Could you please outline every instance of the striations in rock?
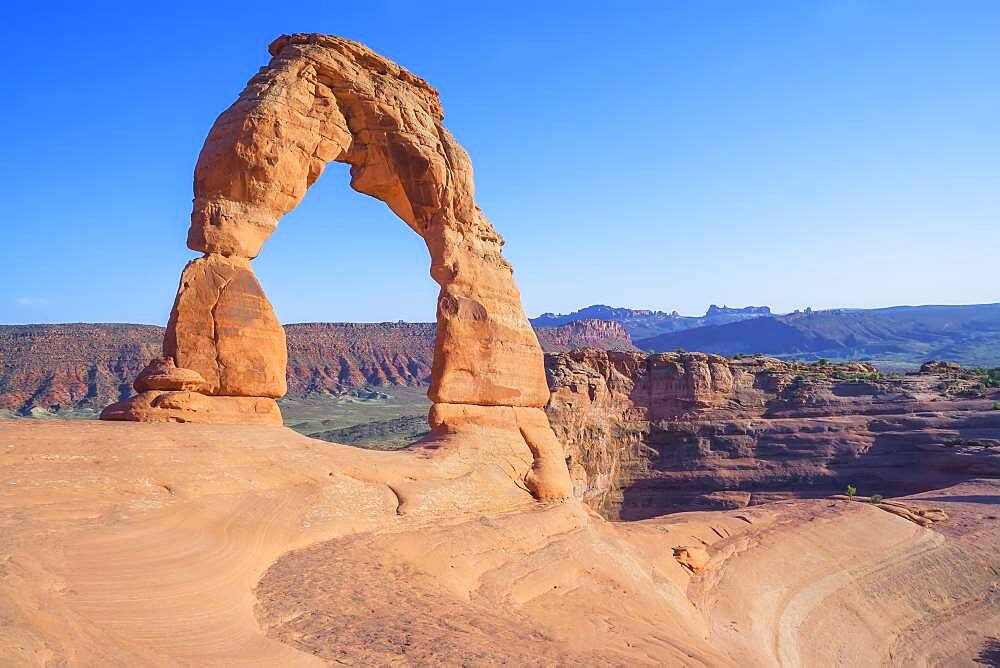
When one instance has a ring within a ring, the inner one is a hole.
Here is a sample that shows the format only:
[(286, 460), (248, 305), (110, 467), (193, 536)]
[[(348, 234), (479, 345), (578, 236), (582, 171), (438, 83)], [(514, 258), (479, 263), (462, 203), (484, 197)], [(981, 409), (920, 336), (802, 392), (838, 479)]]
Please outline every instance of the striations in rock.
[(947, 485), (972, 475), (1000, 475), (1000, 412), (991, 408), (999, 393), (983, 388), (977, 373), (939, 364), (928, 366), (919, 374), (885, 378), (868, 364), (808, 365), (761, 357), (731, 358), (699, 353), (647, 354), (590, 349), (546, 356), (552, 396), (547, 409), (552, 426), (566, 447), (576, 493), (605, 515), (631, 520), (689, 508), (736, 507), (785, 496), (827, 494), (853, 483), (867, 493), (900, 494)]
[(129, 395), (131, 382), (151, 360), (159, 355), (164, 329), (156, 326), (123, 324), (81, 324), (0, 325), (0, 409), (23, 414), (40, 411), (101, 407)]
[(588, 347), (610, 350), (636, 350), (626, 329), (619, 322), (600, 320), (580, 320), (554, 327), (540, 327), (535, 329), (540, 343), (545, 352), (563, 352)]

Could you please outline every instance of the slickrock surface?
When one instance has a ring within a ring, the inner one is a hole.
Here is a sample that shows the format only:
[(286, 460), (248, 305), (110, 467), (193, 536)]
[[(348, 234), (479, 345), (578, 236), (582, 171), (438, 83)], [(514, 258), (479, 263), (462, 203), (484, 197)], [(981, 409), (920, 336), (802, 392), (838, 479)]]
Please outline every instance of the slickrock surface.
[[(130, 384), (144, 367), (159, 356), (165, 329), (157, 326), (117, 324), (65, 324), (61, 325), (0, 325), (0, 408), (26, 415), (33, 411), (97, 409), (130, 396)], [(435, 323), (310, 323), (286, 325), (288, 398), (303, 398), (319, 393), (339, 394), (361, 386), (416, 386), (429, 384), (434, 352)], [(543, 350), (554, 351), (584, 347), (616, 347), (622, 342), (617, 324), (591, 321), (535, 330)]]
[(989, 654), (1000, 619), (998, 481), (976, 480), (902, 501), (912, 507), (941, 508), (950, 518), (928, 529), (866, 503), (824, 499), (789, 501), (730, 511), (685, 513), (634, 523), (609, 523), (578, 502), (539, 504), (514, 484), (532, 463), (531, 453), (503, 430), (481, 431), (478, 451), (438, 443), (446, 458), (418, 451), (374, 452), (313, 441), (282, 427), (0, 420), (0, 656), (11, 665), (447, 665), (501, 663), (524, 665), (969, 665)]
[(1000, 393), (983, 386), (973, 372), (941, 365), (927, 365), (919, 375), (883, 376), (867, 365), (803, 365), (762, 357), (736, 359), (698, 353), (648, 354), (583, 350), (548, 356), (547, 363), (552, 396), (547, 412), (556, 434), (566, 446), (577, 493), (608, 517), (643, 518), (687, 508), (734, 508), (773, 499), (843, 492), (853, 482), (862, 494), (898, 495), (943, 486), (971, 476), (1000, 476), (1000, 411), (992, 408)]

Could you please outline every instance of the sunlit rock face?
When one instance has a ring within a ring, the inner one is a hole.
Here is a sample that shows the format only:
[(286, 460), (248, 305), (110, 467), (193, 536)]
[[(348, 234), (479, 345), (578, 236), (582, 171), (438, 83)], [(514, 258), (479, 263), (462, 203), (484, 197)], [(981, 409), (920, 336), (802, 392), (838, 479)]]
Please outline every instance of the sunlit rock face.
[(156, 416), (159, 396), (143, 395), (141, 412), (116, 403), (103, 414), (108, 419), (175, 420), (186, 399), (192, 401), (191, 421), (241, 421), (242, 413), (209, 410), (213, 397), (278, 397), (285, 393), (285, 337), (249, 264), (284, 215), (295, 207), (331, 160), (351, 164), (351, 187), (382, 201), (425, 241), (431, 258), (430, 275), (440, 285), (431, 387), (432, 426), (442, 433), (459, 434), (484, 421), (519, 433), (535, 462), (524, 483), (540, 498), (565, 498), (571, 490), (561, 447), (550, 430), (542, 407), (549, 401), (541, 348), (523, 311), (510, 264), (501, 256), (503, 241), (475, 203), (471, 159), (445, 127), (438, 92), (420, 78), (360, 44), (329, 35), (297, 34), (278, 38), (268, 47), (273, 60), (252, 78), (236, 102), (219, 116), (209, 133), (195, 169), (194, 204), (187, 246), (206, 255), (186, 267), (164, 339), (164, 355), (205, 378), (205, 393), (171, 394), (171, 412)]
[(645, 518), (679, 510), (731, 508), (782, 498), (822, 495), (844, 490), (849, 482), (870, 493), (898, 495), (946, 486), (971, 476), (1000, 476), (1000, 411), (993, 410), (991, 390), (982, 390), (978, 371), (926, 366), (921, 373), (889, 378), (867, 363), (811, 365), (758, 356), (735, 358), (699, 353), (646, 353), (585, 349), (545, 356), (552, 396), (547, 409), (550, 424), (566, 448), (576, 494), (607, 517), (627, 519)]

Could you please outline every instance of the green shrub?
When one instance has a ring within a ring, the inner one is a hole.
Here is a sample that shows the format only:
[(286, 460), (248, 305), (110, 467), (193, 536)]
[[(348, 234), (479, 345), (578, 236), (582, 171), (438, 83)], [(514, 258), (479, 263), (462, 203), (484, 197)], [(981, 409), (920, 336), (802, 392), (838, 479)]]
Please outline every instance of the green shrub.
[(950, 446), (956, 446), (961, 445), (965, 442), (960, 438), (949, 438), (944, 441), (945, 445)]
[(675, 353), (676, 353), (680, 354), (685, 352), (683, 348), (679, 347), (675, 349)]
[(820, 358), (817, 363), (818, 364), (822, 366), (825, 366), (830, 365), (830, 360), (826, 358)]
[(1000, 401), (996, 401), (998, 402), (993, 402), (992, 406), (993, 410), (1000, 410)]
[(856, 486), (852, 484), (847, 485), (847, 495), (853, 500), (856, 494), (857, 490)]
[(883, 500), (883, 496), (880, 494), (873, 494), (871, 497), (871, 503), (876, 504), (881, 503)]

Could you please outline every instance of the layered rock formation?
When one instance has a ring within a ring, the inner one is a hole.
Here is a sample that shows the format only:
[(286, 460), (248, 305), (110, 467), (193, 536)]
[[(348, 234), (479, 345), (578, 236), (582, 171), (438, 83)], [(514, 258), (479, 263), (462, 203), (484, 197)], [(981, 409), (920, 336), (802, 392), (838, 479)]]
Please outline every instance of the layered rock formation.
[(765, 357), (732, 358), (696, 353), (650, 354), (585, 350), (546, 357), (552, 396), (547, 412), (557, 435), (566, 445), (577, 493), (608, 517), (640, 518), (696, 507), (737, 507), (777, 498), (828, 494), (854, 483), (864, 494), (901, 494), (943, 486), (971, 476), (1000, 475), (1000, 412), (992, 407), (999, 394), (984, 383), (985, 373), (932, 364), (918, 374), (885, 377), (868, 364), (812, 365), (785, 362)]
[(543, 349), (547, 352), (566, 352), (580, 348), (589, 347), (610, 350), (636, 350), (628, 333), (620, 323), (614, 321), (594, 320), (581, 320), (554, 327), (540, 327), (535, 329)]
[(150, 361), (159, 355), (164, 331), (163, 327), (122, 324), (80, 324), (48, 325), (0, 325), (0, 408), (21, 414), (57, 409), (98, 408), (129, 395), (131, 382)]
[[(131, 395), (131, 383), (143, 368), (160, 355), (165, 329), (157, 326), (114, 324), (68, 324), (60, 325), (0, 325), (0, 409), (16, 415), (97, 410)], [(287, 346), (286, 397), (303, 398), (319, 394), (341, 394), (360, 387), (426, 386), (430, 382), (434, 353), (435, 323), (315, 323), (293, 324), (284, 327)], [(562, 351), (581, 347), (614, 348), (622, 346), (621, 333), (615, 323), (589, 321), (558, 327), (535, 329), (543, 351)]]
[[(299, 34), (277, 38), (269, 47), (273, 60), (252, 78), (237, 101), (214, 122), (195, 168), (194, 203), (187, 246), (206, 255), (186, 267), (164, 339), (164, 354), (206, 379), (206, 394), (149, 390), (104, 412), (106, 419), (177, 420), (179, 411), (188, 411), (184, 419), (213, 422), (273, 421), (267, 400), (284, 393), (285, 348), (282, 331), (249, 265), (282, 217), (295, 207), (331, 160), (351, 164), (351, 187), (383, 201), (425, 241), (431, 258), (430, 276), (440, 285), (434, 360), (429, 397), (434, 403), (430, 423), (442, 440), (454, 444), (482, 429), (504, 428), (518, 434), (534, 456), (534, 465), (523, 481), (538, 498), (565, 499), (570, 490), (562, 449), (549, 428), (542, 408), (548, 400), (541, 349), (522, 308), (510, 265), (501, 255), (503, 241), (475, 203), (471, 160), (444, 125), (438, 93), (428, 83), (358, 43), (327, 35)], [(253, 400), (253, 410), (233, 412), (231, 397)]]

